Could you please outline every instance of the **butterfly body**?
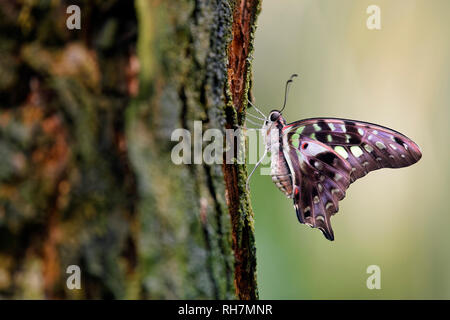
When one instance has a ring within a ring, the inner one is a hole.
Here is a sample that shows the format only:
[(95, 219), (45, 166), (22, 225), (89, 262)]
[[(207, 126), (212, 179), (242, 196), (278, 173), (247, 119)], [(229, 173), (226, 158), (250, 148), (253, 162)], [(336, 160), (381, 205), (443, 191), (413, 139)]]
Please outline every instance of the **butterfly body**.
[(286, 124), (285, 120), (281, 117), (277, 122), (270, 125), (263, 125), (262, 132), (267, 151), (269, 151), (271, 155), (271, 172), (272, 180), (275, 184), (287, 197), (291, 198), (292, 196), (293, 186), (291, 172), (292, 172), (288, 162), (290, 157), (285, 157), (284, 150), (287, 146), (287, 141), (282, 141), (287, 137), (282, 135), (282, 131)]
[(344, 119), (328, 118), (317, 118), (301, 120), (287, 125), (280, 111), (273, 110), (267, 118), (262, 129), (262, 133), (265, 140), (267, 151), (271, 152), (271, 170), (272, 180), (287, 197), (292, 198), (299, 222), (320, 230), (328, 240), (335, 240), (330, 219), (338, 210), (338, 202), (343, 199), (350, 184), (370, 172), (382, 168), (398, 168), (408, 166), (418, 161), (421, 157), (421, 152), (417, 145), (410, 139), (398, 132), (385, 127), (365, 122)]

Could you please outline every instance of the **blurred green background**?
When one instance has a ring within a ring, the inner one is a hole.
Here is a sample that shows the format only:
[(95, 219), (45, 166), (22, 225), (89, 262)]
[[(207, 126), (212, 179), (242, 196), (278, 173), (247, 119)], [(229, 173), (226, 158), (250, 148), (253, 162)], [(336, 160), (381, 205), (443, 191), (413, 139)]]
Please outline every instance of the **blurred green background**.
[[(330, 0), (284, 0), (280, 1), (263, 1), (256, 34), (253, 70), (255, 102), (265, 113), (281, 106), (285, 81), (293, 73), (300, 73), (291, 90), (285, 115), (288, 122), (310, 117), (328, 116), (368, 121), (398, 130), (415, 141), (421, 148), (424, 157), (416, 164), (407, 168), (375, 171), (351, 185), (344, 200), (340, 202), (340, 210), (332, 220), (336, 241), (328, 242), (319, 231), (298, 223), (291, 201), (284, 196), (271, 181), (270, 176), (254, 175), (251, 183), (257, 243), (258, 275), (260, 298), (268, 299), (450, 299), (450, 283), (449, 141), (450, 67), (450, 2), (446, 0), (421, 1), (403, 0), (392, 1)], [(366, 267), (377, 264), (381, 269), (381, 290), (369, 290), (366, 286)], [(367, 7), (374, 4), (381, 8), (381, 30), (367, 30)]]

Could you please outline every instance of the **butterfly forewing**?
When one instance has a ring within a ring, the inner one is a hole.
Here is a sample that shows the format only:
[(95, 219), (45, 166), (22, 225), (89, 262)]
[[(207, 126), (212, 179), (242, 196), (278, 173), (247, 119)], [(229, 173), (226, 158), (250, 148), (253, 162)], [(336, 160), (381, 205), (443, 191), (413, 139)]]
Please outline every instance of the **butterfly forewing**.
[(319, 118), (302, 120), (288, 125), (282, 130), (289, 137), (297, 133), (302, 137), (308, 137), (323, 143), (329, 146), (336, 152), (340, 154), (352, 166), (351, 179), (352, 182), (359, 178), (365, 176), (368, 172), (382, 168), (398, 168), (411, 165), (418, 161), (421, 157), (421, 152), (417, 145), (411, 140), (402, 134), (391, 129), (377, 125), (365, 122), (350, 120), (327, 118)]
[(371, 171), (383, 168), (398, 168), (408, 166), (418, 161), (421, 157), (421, 153), (417, 145), (407, 137), (393, 130), (374, 124), (358, 121), (331, 118), (325, 119), (315, 119), (303, 120), (287, 125), (283, 129), (283, 133), (287, 138), (288, 147), (285, 156), (290, 158), (291, 166), (295, 176), (293, 190), (294, 205), (299, 221), (321, 230), (327, 239), (334, 240), (333, 231), (331, 227), (330, 219), (338, 210), (338, 202), (345, 197), (345, 191), (352, 182)]

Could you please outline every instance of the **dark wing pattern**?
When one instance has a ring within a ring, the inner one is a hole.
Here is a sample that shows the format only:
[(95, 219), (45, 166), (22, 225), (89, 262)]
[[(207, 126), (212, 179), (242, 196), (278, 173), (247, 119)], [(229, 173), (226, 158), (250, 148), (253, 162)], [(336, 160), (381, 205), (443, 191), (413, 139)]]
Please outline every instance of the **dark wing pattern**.
[(350, 183), (350, 178), (351, 168), (350, 164), (328, 146), (322, 143), (307, 137), (302, 136), (298, 143), (294, 140), (298, 137), (293, 136), (290, 144), (289, 153), (290, 160), (294, 170), (295, 182), (293, 192), (294, 206), (296, 210), (297, 216), (300, 222), (321, 230), (326, 238), (330, 240), (334, 240), (334, 236), (330, 221), (331, 215), (335, 214), (338, 210), (338, 201), (344, 199), (346, 190)]
[(284, 134), (288, 134), (288, 138), (294, 134), (300, 134), (312, 138), (329, 146), (352, 165), (351, 182), (364, 176), (369, 172), (375, 170), (382, 168), (397, 168), (409, 166), (417, 162), (421, 157), (421, 153), (419, 147), (410, 139), (398, 132), (388, 128), (373, 124), (359, 121), (341, 119), (325, 118), (316, 118), (298, 121), (288, 125), (283, 129)]
[(283, 134), (287, 136), (288, 148), (295, 181), (293, 192), (294, 204), (299, 221), (321, 230), (327, 239), (334, 240), (333, 231), (329, 220), (338, 210), (338, 201), (345, 197), (345, 192), (349, 185), (357, 179), (365, 176), (368, 172), (382, 168), (398, 168), (412, 165), (421, 158), (421, 151), (414, 142), (405, 136), (393, 130), (373, 124), (357, 121), (332, 118), (328, 119), (307, 119), (290, 124), (284, 127)]

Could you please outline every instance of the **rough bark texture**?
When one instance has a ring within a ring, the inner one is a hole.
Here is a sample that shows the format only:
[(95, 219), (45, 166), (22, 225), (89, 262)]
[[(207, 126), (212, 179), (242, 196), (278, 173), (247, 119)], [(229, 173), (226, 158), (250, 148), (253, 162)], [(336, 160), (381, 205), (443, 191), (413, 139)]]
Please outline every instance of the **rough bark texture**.
[[(253, 221), (253, 215), (249, 203), (249, 199), (245, 184), (246, 170), (245, 165), (234, 164), (223, 166), (224, 175), (228, 197), (227, 201), (232, 221), (233, 233), (233, 247), (235, 255), (235, 282), (238, 295), (241, 299), (256, 299), (258, 295), (256, 289), (256, 268)], [(233, 12), (232, 33), (232, 40), (228, 52), (228, 87), (230, 91), (226, 97), (227, 102), (226, 115), (228, 128), (236, 129), (237, 125), (242, 125), (244, 120), (244, 111), (247, 104), (250, 74), (249, 58), (251, 58), (253, 39), (255, 28), (255, 18), (260, 7), (259, 1), (247, 1), (243, 0), (237, 2)]]
[[(123, 298), (176, 299), (221, 298), (257, 299), (257, 295), (253, 216), (245, 188), (246, 166), (237, 163), (220, 165), (174, 165), (171, 159), (173, 129), (184, 128), (193, 132), (193, 120), (200, 120), (204, 131), (209, 128), (237, 128), (243, 123), (251, 75), (250, 67), (253, 37), (261, 0), (202, 0), (108, 1), (0, 1), (0, 298)], [(81, 7), (82, 30), (67, 30), (66, 25), (66, 9), (72, 3)], [(82, 272), (82, 290), (69, 290), (66, 286), (68, 265), (80, 265)]]

